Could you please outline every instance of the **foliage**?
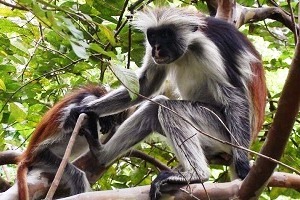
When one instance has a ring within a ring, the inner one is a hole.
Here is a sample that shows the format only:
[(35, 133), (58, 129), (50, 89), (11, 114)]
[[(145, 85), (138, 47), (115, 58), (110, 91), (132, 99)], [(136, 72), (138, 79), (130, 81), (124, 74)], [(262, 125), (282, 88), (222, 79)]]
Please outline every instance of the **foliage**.
[[(17, 4), (13, 3), (11, 7), (0, 5), (0, 116), (1, 123), (0, 130), (0, 150), (24, 148), (27, 140), (44, 113), (57, 101), (70, 90), (84, 84), (91, 83), (108, 85), (114, 88), (120, 85), (120, 81), (133, 91), (138, 92), (137, 80), (131, 70), (136, 68), (141, 64), (144, 51), (142, 34), (130, 28), (129, 22), (132, 13), (127, 9), (137, 1), (125, 1), (117, 0), (113, 1), (105, 0), (98, 1), (90, 0), (72, 1), (74, 0), (56, 1), (32, 0), (20, 0)], [(280, 94), (294, 50), (294, 40), (292, 32), (277, 22), (266, 20), (242, 27), (241, 29), (253, 42), (262, 55), (266, 72), (269, 91), (269, 96), (264, 129), (261, 133), (258, 141), (254, 143), (252, 148), (258, 152), (272, 121)], [(105, 189), (131, 187), (137, 185), (149, 184), (158, 171), (154, 166), (139, 159), (126, 157), (113, 165), (104, 176), (93, 188), (98, 189)], [(174, 156), (168, 148), (166, 144), (156, 137), (152, 137), (151, 140), (137, 147), (148, 154), (165, 163), (171, 160)], [(300, 163), (299, 151), (300, 135), (299, 119), (298, 119), (286, 150), (286, 154), (281, 161), (298, 169)], [(296, 197), (295, 192), (270, 188), (263, 196), (269, 196), (273, 199), (289, 196)], [(161, 5), (186, 6), (193, 1), (162, 1), (156, 0), (150, 5)], [(213, 172), (212, 181), (219, 180), (220, 172), (224, 171), (224, 167), (217, 166)], [(195, 6), (203, 12), (208, 13), (206, 5), (199, 1)], [(239, 3), (252, 7), (256, 1), (244, 0)], [(288, 9), (285, 2), (278, 2), (282, 8)], [(139, 10), (143, 4), (137, 4), (132, 10)], [(176, 167), (176, 161), (168, 163), (172, 167)], [(279, 167), (280, 171), (286, 171), (286, 169)], [(292, 2), (294, 7), (296, 2)], [(132, 93), (132, 98), (136, 97)], [(117, 75), (118, 79), (113, 75)]]

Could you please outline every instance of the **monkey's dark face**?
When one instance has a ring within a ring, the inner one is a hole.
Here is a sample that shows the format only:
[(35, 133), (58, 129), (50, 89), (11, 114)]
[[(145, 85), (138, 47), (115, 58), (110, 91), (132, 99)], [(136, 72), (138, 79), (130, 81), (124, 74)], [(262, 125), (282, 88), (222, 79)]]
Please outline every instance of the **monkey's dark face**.
[(185, 48), (176, 31), (176, 27), (172, 25), (166, 25), (162, 27), (158, 27), (150, 28), (147, 31), (147, 37), (148, 41), (152, 48), (152, 56), (156, 64), (167, 64), (171, 63), (176, 60), (184, 54)]

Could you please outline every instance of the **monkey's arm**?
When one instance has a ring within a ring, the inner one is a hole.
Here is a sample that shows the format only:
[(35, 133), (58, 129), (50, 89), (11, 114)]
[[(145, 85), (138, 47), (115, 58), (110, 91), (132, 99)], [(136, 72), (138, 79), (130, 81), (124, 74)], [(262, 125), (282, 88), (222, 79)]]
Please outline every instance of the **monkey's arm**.
[[(85, 112), (86, 113), (95, 113), (101, 117), (117, 113), (122, 111), (128, 108), (141, 102), (143, 99), (140, 97), (132, 101), (126, 88), (122, 86), (119, 88), (98, 99), (91, 102), (84, 106), (79, 109), (79, 113)], [(158, 91), (162, 84), (165, 79), (167, 72), (167, 68), (161, 65), (159, 66), (154, 64), (152, 60), (148, 60), (143, 66), (139, 75), (139, 81), (140, 87), (139, 94), (146, 96), (150, 96), (157, 91)]]

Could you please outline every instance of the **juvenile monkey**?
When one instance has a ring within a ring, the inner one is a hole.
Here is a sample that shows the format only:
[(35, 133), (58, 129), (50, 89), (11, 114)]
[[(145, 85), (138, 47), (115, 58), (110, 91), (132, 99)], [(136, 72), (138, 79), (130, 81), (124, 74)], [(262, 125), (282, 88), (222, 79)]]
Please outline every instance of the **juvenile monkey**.
[[(26, 150), (18, 159), (19, 163), (17, 173), (17, 180), (19, 200), (29, 200), (29, 195), (27, 179), (27, 173), (34, 170), (39, 170), (53, 175), (53, 178), (59, 166), (65, 151), (74, 127), (78, 117), (70, 116), (70, 111), (73, 107), (88, 103), (105, 95), (107, 92), (103, 87), (90, 85), (74, 91), (57, 103), (45, 114), (33, 133)], [(102, 134), (114, 132), (117, 126), (124, 120), (123, 117), (126, 117), (126, 111), (121, 114), (99, 118), (95, 115), (90, 115), (85, 125), (81, 129), (73, 148), (71, 158), (75, 159), (87, 151), (91, 142), (99, 141), (98, 134), (100, 127)], [(72, 164), (68, 163), (65, 170), (61, 183), (64, 184), (64, 188), (70, 188), (70, 195), (72, 195), (88, 191), (90, 187), (89, 183), (86, 177), (85, 173)]]

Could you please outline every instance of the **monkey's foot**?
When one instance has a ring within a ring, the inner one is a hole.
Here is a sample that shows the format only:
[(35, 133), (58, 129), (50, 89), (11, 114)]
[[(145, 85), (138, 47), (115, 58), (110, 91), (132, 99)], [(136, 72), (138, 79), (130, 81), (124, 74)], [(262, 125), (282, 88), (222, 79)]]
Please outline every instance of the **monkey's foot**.
[(187, 171), (178, 173), (169, 171), (162, 171), (151, 184), (150, 193), (150, 199), (153, 200), (158, 200), (162, 195), (162, 193), (167, 192), (178, 190), (180, 188), (188, 184), (197, 183), (202, 183), (208, 180), (209, 176), (208, 172), (198, 173), (199, 176), (195, 177), (191, 171)]
[(168, 178), (174, 175), (174, 173), (169, 171), (162, 171), (151, 184), (150, 193), (150, 199), (153, 200), (158, 200), (161, 196), (162, 194), (160, 190), (162, 186), (168, 183)]

